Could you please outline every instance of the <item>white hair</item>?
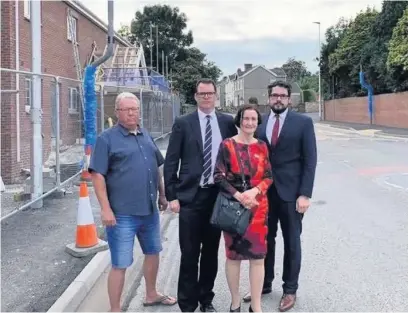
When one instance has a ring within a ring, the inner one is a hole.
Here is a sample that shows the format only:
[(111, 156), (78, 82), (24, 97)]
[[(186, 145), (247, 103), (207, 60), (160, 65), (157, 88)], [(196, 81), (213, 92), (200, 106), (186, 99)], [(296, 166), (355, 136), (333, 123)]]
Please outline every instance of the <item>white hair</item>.
[(140, 104), (138, 97), (132, 93), (128, 92), (122, 92), (116, 97), (115, 104), (115, 109), (117, 109), (118, 108), (120, 104), (123, 99), (127, 99), (127, 98), (136, 100), (138, 104), (139, 103)]

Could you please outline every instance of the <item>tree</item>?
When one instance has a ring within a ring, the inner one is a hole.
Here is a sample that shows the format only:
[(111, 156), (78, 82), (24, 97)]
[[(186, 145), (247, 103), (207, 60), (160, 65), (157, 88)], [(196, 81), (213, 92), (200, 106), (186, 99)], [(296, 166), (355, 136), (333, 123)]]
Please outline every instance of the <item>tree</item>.
[[(172, 72), (172, 77), (173, 87), (179, 91), (187, 103), (195, 103), (193, 96), (196, 81), (201, 78), (210, 78), (216, 81), (219, 77), (221, 72), (217, 66), (206, 59), (206, 54), (202, 53), (198, 48), (192, 48), (193, 40), (193, 35), (191, 31), (187, 31), (187, 16), (176, 7), (172, 7), (167, 5), (144, 6), (143, 12), (137, 11), (133, 20), (132, 20), (130, 29), (133, 36), (133, 42), (137, 41), (142, 44), (145, 49), (145, 57), (148, 67), (151, 63), (156, 70), (162, 74), (162, 51), (164, 51), (164, 55), (168, 57), (168, 65), (169, 73)], [(159, 54), (159, 65), (156, 61), (156, 48), (158, 48)], [(158, 33), (158, 47), (156, 44), (156, 29)], [(150, 52), (152, 52), (153, 58), (152, 63), (150, 59)], [(150, 41), (150, 31), (152, 28), (152, 41)]]
[(196, 48), (183, 49), (184, 60), (177, 62), (177, 65), (172, 74), (172, 80), (175, 88), (183, 91), (186, 103), (192, 104), (195, 103), (194, 96), (196, 84), (197, 80), (201, 78), (209, 78), (217, 81), (221, 74), (221, 70), (212, 62), (210, 62), (206, 59), (206, 55)]
[(408, 75), (408, 9), (406, 9), (403, 15), (399, 20), (396, 26), (393, 30), (392, 37), (389, 43), (389, 52), (387, 62), (387, 66), (392, 75), (396, 82), (396, 86), (395, 90), (398, 91), (406, 90), (408, 87), (408, 81), (407, 83)]
[(287, 76), (287, 81), (290, 82), (299, 82), (302, 78), (306, 76), (310, 76), (310, 72), (308, 71), (304, 61), (299, 61), (292, 57), (291, 56), (282, 66), (282, 68), (285, 72)]
[[(145, 58), (148, 65), (152, 64), (156, 71), (162, 73), (162, 51), (164, 51), (164, 55), (168, 56), (170, 69), (173, 63), (179, 60), (179, 54), (182, 49), (190, 46), (193, 42), (193, 36), (191, 31), (186, 32), (187, 24), (187, 16), (179, 11), (178, 7), (172, 7), (167, 5), (144, 6), (143, 12), (139, 11), (135, 12), (135, 18), (132, 20), (130, 28), (135, 40), (142, 44), (145, 50)], [(157, 55), (156, 54), (156, 29), (158, 33), (159, 64), (156, 64)], [(153, 57), (153, 63), (150, 59), (150, 51), (152, 51)], [(152, 25), (152, 41), (150, 41), (150, 31)]]
[(399, 20), (408, 6), (408, 1), (384, 1), (382, 4), (382, 9), (374, 21), (370, 31), (370, 40), (364, 47), (362, 51), (362, 66), (365, 73), (366, 79), (373, 87), (375, 93), (391, 92), (395, 83), (386, 66), (388, 54), (388, 44), (392, 36), (393, 30)]
[(329, 73), (337, 76), (339, 83), (339, 90), (338, 90), (340, 97), (345, 97), (349, 96), (362, 95), (366, 92), (361, 89), (359, 78), (360, 67), (362, 63), (362, 53), (364, 46), (370, 42), (370, 30), (372, 25), (378, 14), (378, 12), (373, 9), (367, 8), (366, 12), (360, 12), (352, 22), (345, 32), (337, 48), (329, 57)]
[(319, 85), (318, 82), (318, 73), (316, 73), (311, 75), (305, 76), (299, 80), (299, 85), (302, 90), (312, 89), (313, 91), (318, 92)]
[(121, 26), (118, 31), (117, 31), (120, 36), (131, 42), (134, 42), (133, 34), (131, 33), (130, 28), (128, 25), (121, 25)]
[(329, 56), (336, 50), (346, 31), (350, 26), (351, 21), (341, 18), (335, 25), (328, 28), (325, 34), (326, 43), (322, 45), (320, 56), (320, 60), (319, 65), (321, 70), (322, 88), (322, 97), (326, 99), (330, 98), (334, 98), (336, 93), (336, 87), (337, 78), (334, 73), (330, 73), (329, 60)]

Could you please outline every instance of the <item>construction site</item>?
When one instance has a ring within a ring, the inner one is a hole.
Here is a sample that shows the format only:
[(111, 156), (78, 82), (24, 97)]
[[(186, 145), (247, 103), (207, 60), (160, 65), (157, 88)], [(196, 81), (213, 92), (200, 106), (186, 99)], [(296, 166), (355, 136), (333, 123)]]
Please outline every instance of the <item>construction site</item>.
[[(164, 59), (159, 61), (163, 72), (158, 73), (159, 63), (146, 65), (144, 46), (137, 42), (131, 43), (113, 30), (114, 1), (104, 1), (108, 12), (108, 24), (103, 21), (78, 1), (16, 1), (0, 1), (1, 8), (1, 177), (2, 311), (48, 311), (67, 290), (84, 269), (92, 265), (100, 255), (96, 252), (107, 249), (100, 217), (100, 208), (88, 176), (89, 157), (96, 137), (102, 132), (116, 123), (115, 100), (118, 94), (125, 91), (133, 93), (139, 98), (142, 115), (140, 126), (146, 128), (161, 150), (176, 117), (180, 114), (180, 98), (172, 90), (171, 79), (164, 69)], [(83, 223), (89, 224), (89, 231), (82, 235), (77, 232)], [(79, 288), (76, 296), (85, 296), (86, 292)], [(103, 272), (107, 264), (96, 265)]]
[[(40, 33), (36, 32), (33, 25), (35, 17), (32, 8), (31, 1), (1, 1), (2, 52), (1, 65), (1, 142), (2, 218), (16, 211), (30, 206), (35, 199), (57, 191), (63, 191), (77, 179), (84, 165), (85, 123), (86, 103), (84, 93), (84, 72), (86, 68), (96, 63), (111, 50), (110, 56), (95, 68), (94, 89), (96, 100), (95, 121), (97, 134), (116, 123), (114, 104), (116, 96), (123, 91), (131, 92), (140, 99), (142, 113), (141, 126), (146, 128), (155, 139), (170, 131), (175, 117), (180, 114), (180, 99), (172, 90), (169, 74), (157, 72), (152, 64), (147, 66), (143, 46), (137, 42), (132, 44), (112, 30), (112, 43), (109, 42), (109, 26), (77, 1), (44, 2), (41, 7)], [(32, 171), (39, 166), (39, 161), (42, 166), (42, 188), (32, 182)], [(39, 78), (41, 93), (33, 98), (36, 78)], [(59, 26), (57, 21), (66, 20), (66, 28)], [(36, 44), (41, 50), (35, 54)]]

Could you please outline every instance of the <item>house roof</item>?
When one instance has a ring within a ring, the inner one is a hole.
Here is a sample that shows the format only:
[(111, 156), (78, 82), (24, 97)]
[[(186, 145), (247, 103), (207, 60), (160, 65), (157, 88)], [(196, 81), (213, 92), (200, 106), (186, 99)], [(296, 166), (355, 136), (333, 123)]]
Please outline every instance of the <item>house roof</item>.
[(266, 68), (265, 66), (261, 65), (256, 65), (258, 66), (254, 66), (246, 71), (245, 72), (244, 70), (242, 75), (239, 75), (239, 77), (242, 77), (247, 75), (252, 72), (258, 68), (260, 68), (260, 67), (264, 69), (270, 73), (275, 76), (281, 76), (279, 75), (275, 72), (272, 70)]
[[(79, 1), (75, 0), (65, 0), (63, 1), (78, 12), (80, 13), (97, 26), (99, 27), (106, 32), (108, 31), (108, 25), (104, 22), (90, 10)], [(114, 39), (126, 46), (133, 46), (129, 41), (122, 37), (116, 32), (114, 32)], [(103, 2), (106, 3), (108, 2)]]
[(285, 71), (282, 68), (276, 67), (269, 70), (277, 74), (277, 76), (286, 76), (286, 75)]
[(233, 80), (236, 78), (245, 76), (256, 69), (260, 67), (264, 68), (265, 70), (269, 72), (273, 75), (278, 77), (282, 77), (287, 75), (286, 74), (281, 68), (277, 68), (269, 69), (262, 65), (256, 65), (244, 70), (240, 70), (242, 69), (238, 68), (236, 73), (226, 76), (229, 80)]

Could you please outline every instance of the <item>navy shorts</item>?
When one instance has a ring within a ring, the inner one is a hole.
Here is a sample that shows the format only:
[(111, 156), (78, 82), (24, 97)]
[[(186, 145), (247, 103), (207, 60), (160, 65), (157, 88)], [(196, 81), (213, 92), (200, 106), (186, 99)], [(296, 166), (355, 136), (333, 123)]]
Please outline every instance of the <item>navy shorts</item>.
[(162, 251), (162, 247), (160, 233), (160, 215), (156, 212), (146, 216), (120, 215), (115, 215), (117, 225), (106, 227), (106, 233), (111, 256), (112, 267), (124, 269), (130, 266), (133, 262), (133, 250), (135, 237), (137, 237), (142, 250), (145, 255), (154, 255), (158, 254)]

